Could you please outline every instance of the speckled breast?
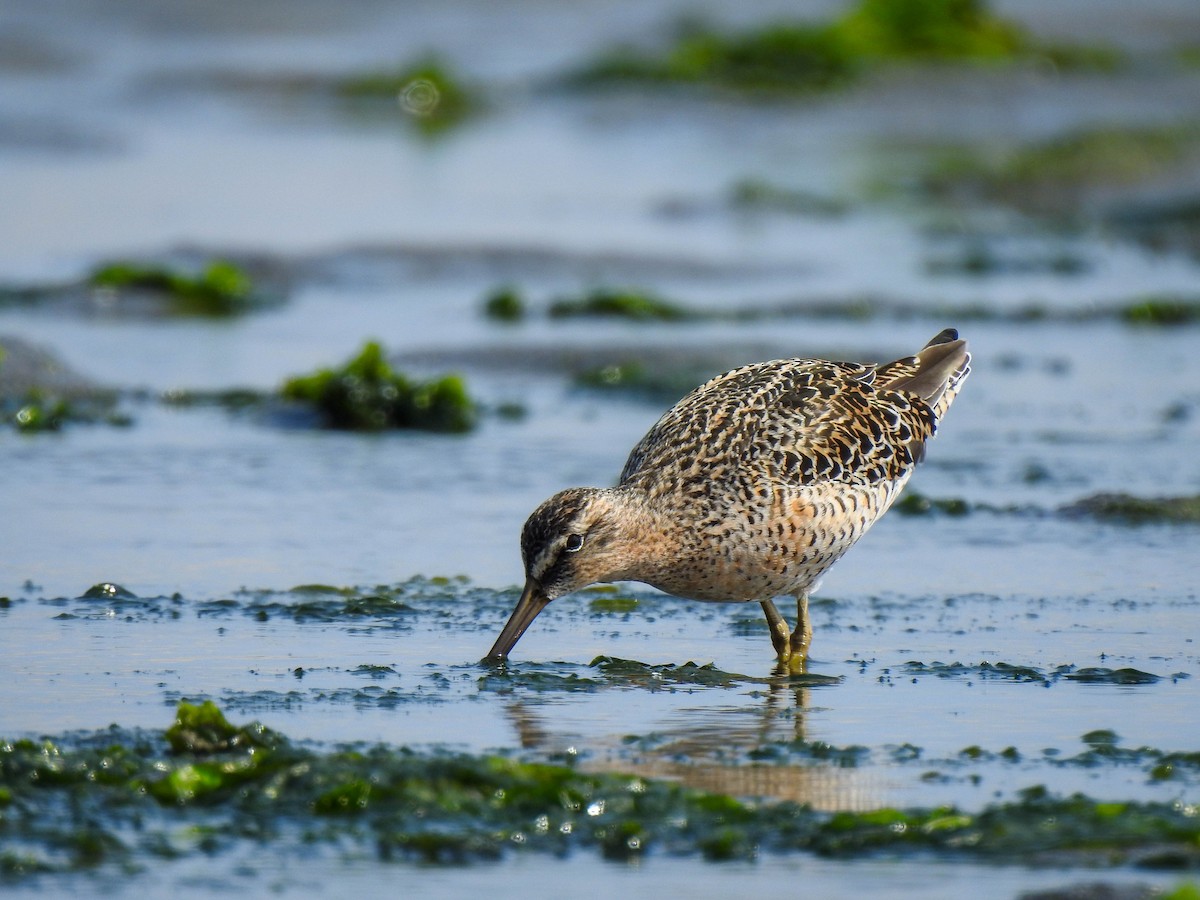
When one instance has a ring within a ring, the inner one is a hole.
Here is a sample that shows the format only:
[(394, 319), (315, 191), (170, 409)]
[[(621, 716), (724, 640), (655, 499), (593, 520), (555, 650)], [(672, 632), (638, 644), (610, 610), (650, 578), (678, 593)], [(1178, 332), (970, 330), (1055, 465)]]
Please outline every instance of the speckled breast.
[(873, 485), (826, 484), (775, 490), (757, 502), (718, 504), (692, 519), (693, 526), (687, 529), (672, 564), (645, 580), (659, 589), (678, 596), (717, 602), (749, 602), (808, 591), (834, 562), (838, 560), (888, 508), (908, 477)]

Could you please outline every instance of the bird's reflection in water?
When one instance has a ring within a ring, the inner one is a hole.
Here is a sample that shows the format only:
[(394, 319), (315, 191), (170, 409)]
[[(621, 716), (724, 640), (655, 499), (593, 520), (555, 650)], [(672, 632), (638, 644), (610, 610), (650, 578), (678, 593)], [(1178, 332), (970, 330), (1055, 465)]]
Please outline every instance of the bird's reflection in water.
[(762, 690), (741, 696), (749, 702), (737, 706), (682, 710), (687, 722), (671, 721), (643, 741), (616, 734), (583, 738), (552, 728), (555, 717), (541, 704), (518, 699), (506, 706), (506, 715), (517, 733), (522, 749), (553, 755), (579, 752), (578, 766), (587, 771), (618, 772), (674, 781), (696, 789), (738, 797), (792, 801), (821, 810), (862, 810), (879, 808), (886, 786), (874, 767), (857, 767), (842, 753), (825, 759), (807, 752), (806, 715), (812, 703), (813, 688), (808, 680), (779, 672), (764, 681)]

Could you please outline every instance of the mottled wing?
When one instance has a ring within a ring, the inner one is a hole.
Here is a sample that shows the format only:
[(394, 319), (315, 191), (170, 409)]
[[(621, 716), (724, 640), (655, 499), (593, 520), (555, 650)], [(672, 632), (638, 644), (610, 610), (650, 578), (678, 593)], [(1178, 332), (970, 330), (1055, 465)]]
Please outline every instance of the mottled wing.
[(854, 373), (826, 364), (789, 375), (792, 385), (779, 396), (774, 414), (758, 420), (760, 436), (749, 459), (773, 484), (793, 487), (829, 483), (867, 486), (903, 479), (923, 456), (925, 443), (936, 427), (931, 407), (915, 396), (879, 387), (878, 371), (873, 367), (860, 367), (863, 371)]
[[(920, 354), (880, 366), (806, 359), (776, 360), (735, 369), (700, 386), (664, 415), (631, 452), (620, 479), (623, 484), (643, 480), (648, 489), (699, 494), (747, 477), (780, 486), (798, 487), (830, 482), (871, 485), (903, 479), (923, 456), (925, 443), (934, 434), (937, 417), (946, 408), (969, 369), (964, 343), (943, 338), (935, 348), (932, 341)], [(904, 389), (911, 383), (929, 398)]]
[[(915, 447), (932, 428), (929, 407), (918, 408), (907, 398), (889, 391), (885, 396), (874, 388), (875, 367), (860, 364), (791, 358), (738, 368), (701, 386), (668, 411), (633, 450), (622, 473), (621, 483), (634, 482), (645, 472), (647, 485), (662, 490), (703, 490), (753, 471), (775, 483), (798, 486), (830, 481), (868, 483), (894, 477), (899, 468), (913, 465)], [(683, 485), (663, 479), (673, 472)]]
[(779, 378), (783, 365), (799, 368), (818, 361), (784, 360), (749, 365), (726, 372), (699, 386), (664, 414), (632, 450), (622, 471), (619, 482), (625, 483), (645, 472), (657, 477), (678, 469), (688, 477), (697, 469), (718, 478), (745, 456), (752, 441), (756, 439), (758, 427), (747, 415), (750, 409), (765, 410), (787, 384)]

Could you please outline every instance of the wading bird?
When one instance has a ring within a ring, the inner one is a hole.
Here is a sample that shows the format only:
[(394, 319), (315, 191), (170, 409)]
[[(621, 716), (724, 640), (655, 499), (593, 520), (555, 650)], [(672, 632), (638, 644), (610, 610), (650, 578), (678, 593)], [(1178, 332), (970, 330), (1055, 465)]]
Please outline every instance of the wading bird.
[[(633, 449), (614, 488), (568, 488), (540, 504), (524, 525), (521, 544), (526, 580), (520, 599), (485, 661), (503, 662), (530, 624), (551, 601), (594, 583), (631, 580), (646, 583), (675, 596), (704, 601), (761, 603), (780, 664), (790, 672), (803, 672), (812, 635), (807, 599), (827, 569), (847, 551), (890, 506), (903, 488), (970, 370), (970, 355), (955, 329), (945, 329), (915, 355), (879, 365), (796, 358), (770, 361), (737, 368), (702, 384), (665, 413)], [(785, 594), (797, 598), (797, 623), (791, 630), (773, 600)]]

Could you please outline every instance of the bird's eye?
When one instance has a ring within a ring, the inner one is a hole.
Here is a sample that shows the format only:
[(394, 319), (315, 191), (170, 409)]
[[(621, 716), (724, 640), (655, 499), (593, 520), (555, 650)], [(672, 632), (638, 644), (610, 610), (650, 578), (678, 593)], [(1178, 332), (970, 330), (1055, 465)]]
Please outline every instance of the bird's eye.
[(570, 534), (567, 539), (564, 548), (568, 552), (575, 553), (582, 549), (584, 542), (583, 536), (579, 534)]

